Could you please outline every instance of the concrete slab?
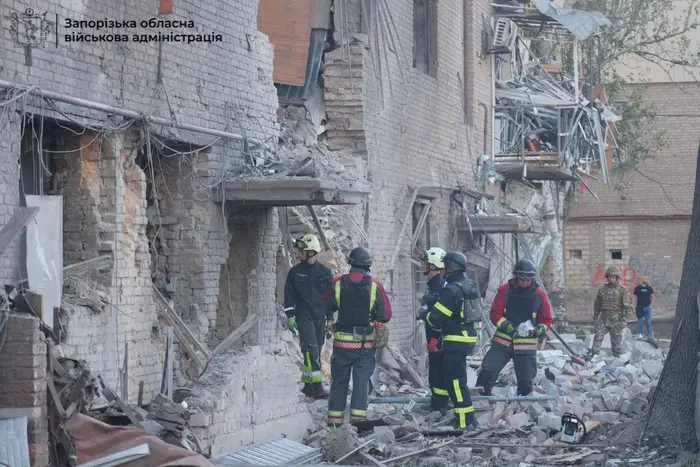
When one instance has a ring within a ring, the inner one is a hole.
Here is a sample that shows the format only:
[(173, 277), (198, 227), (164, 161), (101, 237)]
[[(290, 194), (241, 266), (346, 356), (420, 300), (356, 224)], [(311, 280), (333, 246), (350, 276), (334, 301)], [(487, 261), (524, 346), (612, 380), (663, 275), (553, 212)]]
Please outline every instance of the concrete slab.
[(255, 179), (230, 181), (224, 182), (221, 188), (214, 189), (214, 201), (234, 205), (287, 206), (316, 205), (349, 205), (360, 204), (369, 193), (369, 188), (362, 184), (356, 183), (341, 183), (323, 179), (296, 178), (292, 179)]

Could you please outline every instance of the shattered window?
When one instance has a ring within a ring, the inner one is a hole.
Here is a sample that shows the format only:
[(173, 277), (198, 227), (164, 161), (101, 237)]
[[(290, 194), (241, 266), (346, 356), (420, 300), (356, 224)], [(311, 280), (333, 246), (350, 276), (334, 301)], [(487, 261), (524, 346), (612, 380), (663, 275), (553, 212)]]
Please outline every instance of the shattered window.
[(623, 255), (622, 250), (610, 250), (611, 260), (621, 260), (623, 259)]
[(437, 0), (414, 0), (414, 20), (413, 24), (414, 46), (414, 67), (426, 74), (433, 77), (437, 77), (437, 62), (438, 58), (437, 51)]

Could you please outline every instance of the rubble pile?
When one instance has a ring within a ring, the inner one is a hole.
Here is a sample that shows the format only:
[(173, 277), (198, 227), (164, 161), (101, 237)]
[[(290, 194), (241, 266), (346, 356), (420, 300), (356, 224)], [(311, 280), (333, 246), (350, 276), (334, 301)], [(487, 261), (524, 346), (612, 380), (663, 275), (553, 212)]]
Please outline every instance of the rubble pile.
[[(493, 393), (493, 400), (484, 400), (477, 387), (472, 390), (479, 427), (462, 433), (451, 428), (454, 417), (451, 409), (445, 414), (428, 410), (429, 389), (411, 380), (411, 373), (420, 373), (414, 368), (410, 371), (403, 367), (409, 361), (396, 354), (396, 349), (381, 351), (375, 371), (368, 419), (338, 428), (328, 428), (325, 423), (327, 401), (316, 401), (308, 404), (317, 430), (306, 438), (305, 444), (322, 448), (326, 461), (345, 465), (356, 464), (380, 465), (401, 461), (417, 462), (421, 465), (542, 465), (586, 464), (591, 465), (615, 465), (618, 459), (634, 457), (637, 462), (651, 459), (658, 453), (622, 450), (609, 444), (608, 434), (622, 423), (643, 412), (649, 404), (650, 395), (660, 376), (667, 349), (657, 341), (634, 340), (625, 330), (623, 345), (624, 355), (611, 357), (609, 338), (604, 341), (601, 354), (586, 362), (577, 355), (570, 356), (558, 340), (552, 341), (553, 350), (538, 351), (538, 373), (534, 381), (533, 401), (513, 400), (516, 393), (516, 382), (512, 362), (503, 370)], [(574, 334), (565, 334), (560, 337), (576, 353), (583, 356), (593, 336), (578, 340)], [(578, 422), (580, 439), (563, 438), (562, 417), (566, 414)], [(474, 385), (478, 356), (470, 360), (469, 385)]]
[(78, 432), (83, 429), (84, 423), (80, 422), (79, 414), (112, 426), (131, 426), (143, 431), (141, 436), (146, 438), (150, 437), (159, 439), (170, 445), (183, 448), (187, 451), (202, 454), (201, 446), (189, 427), (189, 418), (194, 412), (189, 409), (185, 403), (177, 403), (163, 394), (158, 394), (150, 404), (145, 405), (140, 402), (135, 405), (124, 402), (125, 394), (118, 396), (102, 378), (93, 374), (85, 361), (63, 357), (60, 346), (50, 346), (49, 353), (50, 366), (47, 381), (49, 396), (49, 416), (50, 438), (58, 459), (76, 460), (78, 449), (71, 433), (71, 427)]

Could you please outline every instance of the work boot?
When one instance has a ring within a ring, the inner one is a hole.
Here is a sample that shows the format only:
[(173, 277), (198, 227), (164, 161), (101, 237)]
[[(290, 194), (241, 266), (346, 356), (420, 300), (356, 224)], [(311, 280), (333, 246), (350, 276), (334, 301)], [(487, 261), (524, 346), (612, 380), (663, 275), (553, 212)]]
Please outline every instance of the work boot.
[(316, 400), (324, 399), (328, 399), (329, 395), (324, 389), (322, 383), (313, 383), (315, 384), (311, 385), (311, 390), (309, 396), (310, 397), (314, 398)]
[(313, 397), (313, 395), (316, 391), (312, 384), (306, 383), (302, 389), (301, 391), (305, 396), (309, 397)]
[(451, 423), (453, 427), (457, 430), (461, 430), (466, 431), (478, 427), (478, 423), (473, 413), (471, 413), (466, 415), (466, 427), (460, 427), (459, 417), (457, 416), (453, 419)]

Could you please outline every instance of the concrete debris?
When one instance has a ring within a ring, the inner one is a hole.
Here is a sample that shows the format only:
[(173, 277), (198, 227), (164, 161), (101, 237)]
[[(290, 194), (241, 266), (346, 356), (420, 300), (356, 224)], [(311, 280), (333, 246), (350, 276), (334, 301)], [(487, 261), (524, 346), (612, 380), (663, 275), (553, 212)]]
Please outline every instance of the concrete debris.
[(111, 425), (132, 426), (155, 436), (171, 445), (202, 454), (202, 450), (199, 442), (190, 429), (190, 417), (197, 413), (189, 409), (186, 403), (177, 403), (161, 393), (145, 409), (140, 406), (128, 404), (113, 391), (99, 375), (94, 376), (86, 362), (64, 357), (60, 347), (49, 346), (50, 366), (52, 370), (46, 378), (49, 391), (50, 428), (51, 438), (57, 453), (67, 457), (71, 455), (74, 443), (67, 428), (68, 422), (74, 414), (81, 414)]
[[(583, 363), (574, 365), (570, 356), (558, 348), (538, 352), (538, 370), (533, 395), (549, 395), (554, 400), (501, 402), (475, 400), (474, 405), (479, 427), (462, 433), (449, 428), (455, 417), (451, 410), (444, 414), (415, 403), (387, 404), (370, 404), (368, 420), (330, 430), (325, 424), (327, 403), (319, 400), (308, 405), (317, 429), (304, 442), (309, 445), (322, 448), (325, 461), (334, 462), (341, 458), (343, 464), (361, 463), (386, 464), (390, 461), (411, 459), (421, 465), (451, 465), (468, 463), (472, 465), (558, 465), (582, 463), (602, 465), (616, 448), (608, 444), (607, 427), (627, 421), (644, 410), (649, 403), (648, 398), (660, 375), (668, 348), (657, 348), (648, 342), (634, 339), (626, 332), (624, 346), (630, 350), (619, 357), (612, 357), (609, 344), (603, 345), (601, 355)], [(405, 395), (400, 401), (429, 396), (429, 390), (415, 387), (408, 382), (392, 350), (380, 352), (371, 397)], [(563, 414), (572, 414), (587, 429), (580, 444), (570, 444), (561, 440)], [(516, 394), (516, 379), (511, 363), (502, 371), (497, 388), (492, 389), (494, 395), (511, 396)], [(565, 334), (560, 337), (573, 349), (584, 351), (587, 338), (578, 339), (572, 334)], [(633, 453), (616, 453), (621, 459)], [(647, 357), (640, 361), (639, 354)]]

